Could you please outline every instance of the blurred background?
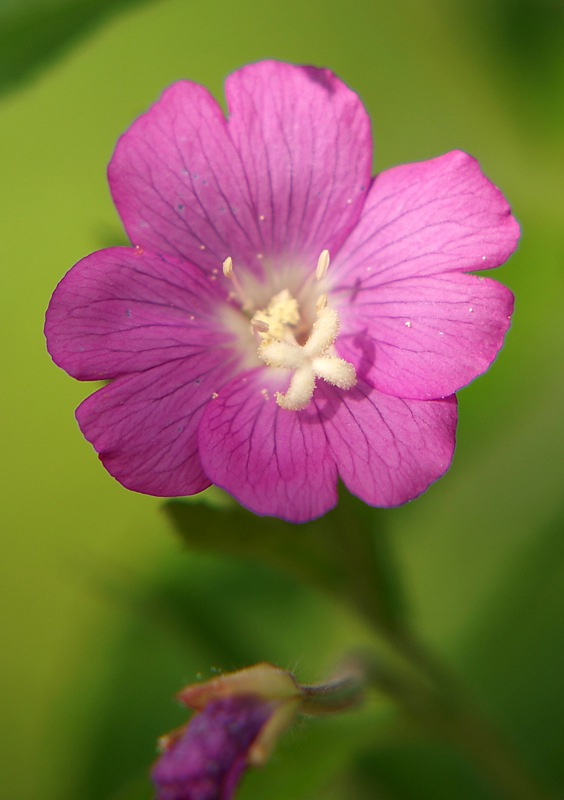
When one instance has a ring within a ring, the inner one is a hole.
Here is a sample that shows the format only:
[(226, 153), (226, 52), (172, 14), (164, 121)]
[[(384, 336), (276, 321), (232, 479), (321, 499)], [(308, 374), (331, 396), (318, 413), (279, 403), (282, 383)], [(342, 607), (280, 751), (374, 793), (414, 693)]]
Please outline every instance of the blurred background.
[[(72, 410), (93, 388), (70, 379), (52, 364), (43, 346), (43, 316), (52, 290), (69, 267), (92, 250), (125, 241), (110, 199), (104, 172), (119, 134), (174, 81), (184, 77), (205, 84), (220, 98), (224, 76), (245, 63), (266, 57), (330, 67), (361, 95), (373, 119), (376, 170), (462, 148), (477, 157), (487, 175), (505, 192), (524, 231), (519, 251), (495, 277), (510, 286), (517, 298), (513, 326), (494, 369), (461, 393), (457, 452), (451, 472), (416, 503), (381, 514), (404, 578), (411, 617), (424, 639), (455, 669), (534, 773), (564, 796), (564, 629), (563, 357), (564, 353), (564, 10), (559, 0), (398, 0), (287, 0), (283, 3), (167, 0), (122, 3), (85, 0), (4, 0), (0, 5), (0, 113), (3, 387), (0, 397), (3, 448), (0, 684), (3, 693), (0, 744), (3, 795), (11, 800), (132, 800), (152, 797), (146, 774), (157, 736), (184, 720), (172, 697), (183, 684), (263, 659), (294, 669), (304, 683), (322, 678), (343, 651), (368, 637), (358, 620), (319, 595), (261, 566), (187, 552), (173, 533), (156, 499), (128, 493), (107, 475), (77, 429)], [(382, 711), (305, 724), (286, 736), (270, 765), (246, 780), (240, 798), (300, 800), (359, 798), (457, 800), (491, 797), (467, 765), (432, 742), (398, 736)]]

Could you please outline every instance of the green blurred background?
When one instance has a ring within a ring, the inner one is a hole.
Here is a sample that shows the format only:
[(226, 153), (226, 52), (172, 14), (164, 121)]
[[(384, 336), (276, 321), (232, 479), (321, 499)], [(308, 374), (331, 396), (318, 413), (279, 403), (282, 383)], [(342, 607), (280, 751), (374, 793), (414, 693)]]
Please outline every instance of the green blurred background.
[[(51, 364), (42, 339), (43, 314), (51, 292), (68, 267), (92, 250), (124, 241), (106, 184), (105, 169), (117, 137), (171, 82), (185, 77), (205, 84), (219, 97), (225, 75), (247, 62), (267, 57), (329, 66), (361, 95), (373, 119), (376, 170), (462, 148), (473, 154), (508, 197), (524, 230), (519, 251), (497, 276), (517, 293), (513, 328), (493, 370), (461, 393), (457, 452), (451, 472), (416, 503), (383, 514), (405, 579), (410, 611), (423, 636), (459, 672), (529, 766), (564, 795), (564, 689), (564, 506), (562, 455), (564, 196), (564, 13), (559, 0), (418, 0), (310, 0), (273, 3), (167, 0), (139, 3), (6, 0), (0, 7), (1, 120), (3, 291), (3, 381), (1, 421), (5, 471), (2, 487), (2, 719), (0, 737), (2, 795), (13, 800), (135, 800), (152, 796), (143, 772), (154, 757), (154, 738), (183, 720), (171, 697), (184, 683), (264, 658), (294, 669), (303, 681), (320, 679), (343, 650), (367, 637), (359, 622), (323, 598), (264, 568), (185, 552), (173, 535), (155, 499), (128, 493), (105, 473), (74, 423), (73, 409), (92, 389), (71, 380)], [(270, 766), (246, 782), (241, 798), (297, 799), (392, 798), (459, 800), (490, 797), (463, 763), (430, 743), (392, 736), (386, 714), (370, 708), (367, 713), (303, 726), (286, 737)], [(66, 36), (59, 53), (42, 56)]]

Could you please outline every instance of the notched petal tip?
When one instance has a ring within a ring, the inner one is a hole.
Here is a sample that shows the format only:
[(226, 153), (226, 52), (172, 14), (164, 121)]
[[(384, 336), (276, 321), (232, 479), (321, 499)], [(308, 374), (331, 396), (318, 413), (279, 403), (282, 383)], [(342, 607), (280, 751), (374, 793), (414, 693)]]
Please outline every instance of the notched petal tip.
[(253, 206), (259, 210), (263, 245), (256, 251), (291, 254), (301, 258), (317, 258), (323, 248), (335, 253), (357, 220), (369, 186), (372, 163), (372, 143), (369, 117), (358, 96), (329, 70), (272, 61), (263, 61), (245, 67), (229, 76), (224, 84), (229, 114), (229, 131), (245, 164), (248, 185), (254, 187)]

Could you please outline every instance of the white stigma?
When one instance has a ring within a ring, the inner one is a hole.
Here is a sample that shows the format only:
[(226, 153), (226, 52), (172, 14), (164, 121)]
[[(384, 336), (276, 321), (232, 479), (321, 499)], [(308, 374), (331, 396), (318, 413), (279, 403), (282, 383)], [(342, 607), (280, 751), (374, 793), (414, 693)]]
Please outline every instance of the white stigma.
[(294, 371), (287, 393), (276, 392), (276, 403), (284, 409), (295, 411), (305, 409), (312, 398), (316, 383), (316, 379), (320, 378), (341, 389), (351, 389), (356, 383), (356, 373), (353, 365), (336, 355), (334, 345), (339, 329), (338, 313), (327, 306), (325, 298), (325, 304), (318, 303), (317, 316), (308, 339), (303, 345), (291, 341), (272, 338), (267, 335), (259, 347), (258, 353), (262, 360), (270, 366), (289, 369)]

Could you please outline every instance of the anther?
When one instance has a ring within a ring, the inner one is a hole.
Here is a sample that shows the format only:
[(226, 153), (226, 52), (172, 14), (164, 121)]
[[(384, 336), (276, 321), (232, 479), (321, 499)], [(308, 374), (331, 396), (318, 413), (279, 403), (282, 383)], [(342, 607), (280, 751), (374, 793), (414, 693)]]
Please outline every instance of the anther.
[(323, 294), (321, 295), (320, 295), (317, 301), (316, 306), (318, 312), (322, 310), (327, 307), (328, 298), (327, 294)]
[(329, 266), (330, 260), (330, 256), (329, 251), (326, 249), (321, 252), (319, 257), (316, 269), (315, 276), (316, 280), (321, 280), (326, 274)]
[(233, 275), (233, 262), (230, 256), (224, 260), (223, 265), (223, 273), (226, 278), (232, 279)]
[[(235, 296), (239, 299), (243, 311), (252, 312), (253, 308), (253, 304), (251, 300), (245, 296), (245, 293), (234, 271), (232, 257), (228, 256), (223, 262), (222, 269), (223, 267), (223, 273), (226, 278), (231, 281), (235, 290)], [(233, 293), (230, 293), (230, 298), (234, 297)]]

